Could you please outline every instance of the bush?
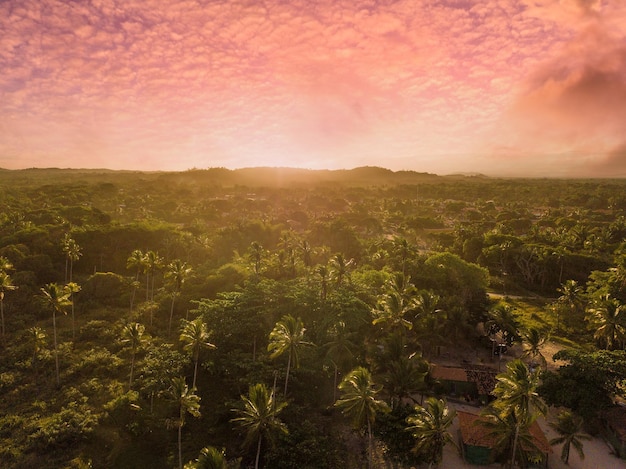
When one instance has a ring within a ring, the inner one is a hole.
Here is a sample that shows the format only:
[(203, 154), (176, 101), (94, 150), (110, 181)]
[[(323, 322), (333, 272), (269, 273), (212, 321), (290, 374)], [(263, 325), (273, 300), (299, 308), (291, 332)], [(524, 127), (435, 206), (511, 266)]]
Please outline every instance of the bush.
[(98, 423), (98, 419), (84, 403), (80, 403), (72, 402), (65, 408), (49, 417), (40, 419), (37, 431), (30, 436), (31, 443), (34, 448), (38, 450), (59, 449), (67, 448), (79, 442), (87, 439)]

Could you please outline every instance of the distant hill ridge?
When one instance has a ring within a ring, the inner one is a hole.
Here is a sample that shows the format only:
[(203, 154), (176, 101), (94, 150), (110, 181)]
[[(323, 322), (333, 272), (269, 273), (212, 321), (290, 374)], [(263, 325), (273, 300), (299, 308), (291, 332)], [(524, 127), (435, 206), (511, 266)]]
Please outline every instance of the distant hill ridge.
[(385, 168), (369, 166), (351, 169), (333, 170), (319, 170), (283, 167), (258, 167), (235, 169), (220, 168), (194, 169), (178, 172), (170, 171), (142, 171), (95, 169), (45, 168), (33, 168), (18, 170), (10, 170), (0, 169), (0, 180), (6, 179), (39, 182), (60, 180), (68, 182), (123, 179), (136, 178), (165, 180), (174, 182), (229, 186), (238, 185), (255, 187), (262, 186), (282, 187), (286, 186), (331, 183), (354, 185), (414, 184), (421, 182), (433, 182), (442, 177), (434, 174), (403, 170), (395, 172)]

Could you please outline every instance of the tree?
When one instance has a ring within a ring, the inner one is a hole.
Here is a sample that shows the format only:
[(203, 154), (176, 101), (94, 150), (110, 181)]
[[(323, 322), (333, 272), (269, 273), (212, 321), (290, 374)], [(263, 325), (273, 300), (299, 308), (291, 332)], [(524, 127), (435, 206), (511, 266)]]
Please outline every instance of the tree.
[(297, 319), (290, 315), (284, 315), (281, 320), (277, 322), (274, 328), (269, 335), (269, 343), (267, 349), (271, 353), (269, 358), (274, 359), (286, 353), (288, 354), (288, 359), (284, 390), (284, 394), (286, 397), (288, 384), (289, 375), (292, 363), (296, 370), (299, 366), (299, 349), (303, 346), (311, 345), (313, 344), (304, 340), (305, 329), (300, 318)]
[(145, 270), (146, 266), (146, 259), (144, 254), (141, 250), (135, 249), (131, 253), (127, 260), (126, 267), (128, 269), (135, 269), (135, 277), (132, 283), (132, 291), (130, 303), (130, 309), (132, 313), (137, 287), (138, 289), (139, 283), (139, 276), (141, 272)]
[(613, 351), (601, 350), (591, 353), (566, 349), (558, 352), (554, 355), (553, 360), (562, 360), (567, 363), (560, 366), (556, 372), (547, 372), (542, 375), (542, 383), (538, 390), (543, 399), (551, 406), (561, 406), (566, 407), (587, 420), (592, 420), (597, 417), (598, 413), (611, 405), (615, 396), (624, 396), (624, 390), (621, 384), (626, 378), (626, 351), (620, 350)]
[(416, 303), (414, 299), (406, 299), (400, 292), (390, 291), (383, 296), (379, 303), (377, 308), (372, 309), (372, 314), (374, 318), (372, 324), (386, 323), (392, 331), (396, 329), (402, 338), (405, 329), (411, 330), (413, 326), (412, 322), (405, 317), (416, 308)]
[(489, 318), (485, 324), (485, 328), (487, 332), (492, 338), (492, 356), (495, 356), (495, 346), (496, 342), (495, 337), (500, 334), (500, 340), (510, 346), (519, 339), (519, 324), (514, 313), (514, 308), (507, 304), (499, 303), (489, 311)]
[(562, 411), (558, 416), (556, 422), (550, 422), (549, 424), (560, 436), (550, 440), (551, 445), (563, 444), (561, 454), (561, 458), (564, 463), (568, 465), (570, 450), (572, 445), (581, 459), (584, 459), (583, 445), (581, 440), (590, 440), (591, 436), (582, 433), (583, 422), (583, 418), (568, 411)]
[(155, 277), (156, 271), (162, 267), (163, 259), (155, 252), (151, 250), (146, 252), (145, 256), (146, 280), (146, 286), (147, 290), (146, 295), (146, 301), (154, 301), (154, 295)]
[(539, 460), (543, 457), (541, 451), (537, 445), (535, 439), (530, 431), (530, 427), (534, 420), (532, 416), (524, 420), (519, 420), (520, 417), (513, 414), (504, 415), (499, 411), (492, 407), (486, 407), (481, 413), (481, 418), (476, 422), (486, 430), (485, 437), (493, 440), (492, 457), (495, 460), (504, 459), (503, 466), (507, 464), (510, 469), (513, 464), (511, 456), (515, 446), (516, 460), (519, 466), (523, 468), (528, 467), (530, 462)]
[(626, 341), (626, 307), (617, 300), (608, 296), (604, 296), (594, 307), (589, 309), (590, 320), (594, 325), (596, 329), (594, 336), (600, 347), (609, 350), (623, 349)]
[(228, 466), (225, 455), (224, 450), (219, 450), (211, 445), (206, 447), (202, 448), (198, 457), (195, 461), (185, 464), (184, 469), (228, 469)]
[(330, 341), (325, 344), (326, 352), (326, 357), (330, 360), (334, 368), (333, 403), (336, 399), (336, 392), (339, 369), (351, 362), (354, 356), (353, 350), (357, 347), (351, 340), (352, 333), (349, 332), (344, 321), (339, 321), (329, 329)]
[(70, 281), (65, 287), (69, 294), (69, 299), (71, 303), (72, 330), (72, 339), (76, 338), (75, 337), (75, 306), (74, 293), (77, 293), (81, 291), (81, 287), (77, 283)]
[(548, 336), (544, 334), (536, 328), (531, 328), (521, 333), (522, 340), (526, 348), (520, 358), (527, 358), (531, 360), (531, 363), (538, 362), (543, 370), (547, 370), (547, 362), (545, 357), (541, 351), (541, 347), (548, 341)]
[(33, 350), (33, 353), (31, 361), (31, 365), (36, 377), (38, 371), (37, 367), (37, 363), (39, 355), (42, 349), (45, 345), (46, 340), (47, 336), (44, 330), (40, 328), (35, 326), (28, 329), (28, 338)]
[(384, 401), (376, 399), (376, 395), (380, 392), (381, 388), (375, 385), (370, 374), (369, 370), (363, 367), (357, 367), (344, 377), (339, 386), (341, 393), (341, 397), (335, 404), (343, 413), (351, 418), (355, 427), (359, 429), (366, 427), (368, 440), (368, 467), (371, 469), (373, 461), (373, 453), (372, 426), (375, 420), (377, 413), (389, 411), (389, 408)]
[(191, 321), (184, 320), (181, 328), (180, 341), (184, 344), (183, 349), (189, 353), (193, 357), (194, 363), (193, 388), (196, 388), (196, 382), (200, 352), (202, 348), (214, 349), (217, 347), (208, 341), (210, 334), (204, 321), (201, 316), (199, 316)]
[(0, 308), (1, 328), (2, 340), (5, 341), (5, 329), (4, 306), (4, 302), (5, 292), (10, 291), (16, 290), (18, 287), (14, 285), (10, 276), (4, 270), (0, 270)]
[(131, 350), (131, 363), (129, 383), (129, 391), (132, 389), (133, 377), (136, 354), (143, 341), (143, 335), (146, 327), (139, 323), (132, 323), (126, 324), (122, 330), (122, 338), (121, 342), (130, 346)]
[(172, 298), (169, 322), (168, 327), (168, 336), (170, 335), (176, 297), (180, 294), (183, 284), (190, 274), (192, 270), (187, 264), (179, 259), (176, 259), (167, 266), (168, 269), (165, 275), (166, 278), (170, 279), (172, 288)]
[(200, 417), (200, 397), (195, 394), (195, 388), (190, 389), (186, 383), (184, 377), (178, 377), (172, 379), (169, 391), (169, 396), (172, 401), (176, 403), (178, 410), (178, 415), (177, 419), (170, 421), (178, 428), (178, 445), (179, 467), (181, 469), (183, 468), (182, 455), (182, 427), (184, 426), (186, 414), (189, 414), (195, 417)]
[[(72, 282), (73, 278), (73, 263), (79, 259), (83, 255), (80, 247), (73, 238), (70, 237), (69, 233), (66, 233), (62, 241), (62, 249), (66, 256), (66, 269), (65, 282)], [(68, 277), (68, 261), (69, 263), (69, 280)]]
[(71, 305), (70, 297), (71, 293), (65, 288), (61, 287), (55, 283), (50, 283), (40, 289), (43, 301), (52, 310), (53, 316), (53, 328), (54, 346), (55, 360), (56, 378), (57, 386), (60, 386), (59, 364), (57, 344), (56, 319), (57, 313), (62, 314), (67, 314), (65, 310), (66, 307)]
[(503, 419), (512, 416), (516, 426), (511, 453), (511, 466), (516, 461), (519, 436), (522, 426), (529, 423), (533, 418), (535, 411), (545, 415), (548, 410), (536, 390), (539, 384), (539, 372), (531, 372), (519, 358), (508, 363), (506, 371), (496, 376), (496, 385), (493, 392), (496, 398), (492, 405), (500, 414)]
[(429, 468), (438, 467), (441, 462), (445, 445), (450, 443), (454, 444), (454, 440), (448, 429), (450, 428), (456, 415), (455, 410), (447, 407), (445, 400), (441, 400), (434, 397), (431, 397), (426, 400), (426, 406), (415, 405), (414, 409), (414, 413), (407, 417), (408, 428), (406, 429), (411, 432), (416, 440), (415, 451), (424, 458), (425, 461), (429, 463)]
[(425, 380), (429, 367), (428, 363), (418, 354), (414, 353), (409, 356), (402, 355), (393, 360), (389, 361), (387, 365), (387, 370), (383, 377), (385, 388), (390, 395), (391, 406), (395, 408), (394, 403), (394, 399), (400, 404), (404, 398), (411, 398), (415, 392), (424, 391), (426, 386)]
[(275, 402), (274, 392), (270, 393), (264, 384), (258, 383), (249, 387), (249, 391), (247, 396), (240, 396), (243, 403), (243, 409), (233, 409), (239, 416), (231, 420), (238, 424), (246, 430), (246, 437), (244, 443), (247, 446), (256, 441), (257, 447), (254, 469), (258, 469), (263, 439), (271, 441), (275, 433), (280, 433), (287, 434), (288, 430), (284, 423), (278, 419), (278, 415), (286, 406), (287, 402)]
[(349, 274), (350, 270), (354, 265), (354, 259), (346, 260), (342, 253), (338, 253), (330, 259), (330, 268), (332, 278), (334, 278), (337, 286), (342, 286), (344, 278), (349, 278)]
[(582, 321), (583, 310), (584, 312), (583, 288), (574, 280), (567, 280), (556, 290), (561, 294), (557, 299), (557, 322), (556, 329), (559, 330), (560, 324), (558, 312), (558, 309), (562, 309), (568, 313), (565, 320), (566, 324), (575, 324), (580, 318)]

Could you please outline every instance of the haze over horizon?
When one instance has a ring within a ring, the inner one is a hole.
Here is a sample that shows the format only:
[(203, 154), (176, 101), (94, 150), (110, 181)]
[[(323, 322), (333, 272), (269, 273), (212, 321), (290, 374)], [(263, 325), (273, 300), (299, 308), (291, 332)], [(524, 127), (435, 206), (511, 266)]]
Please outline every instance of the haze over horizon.
[(0, 168), (53, 167), (180, 171), (192, 168), (295, 167), (314, 169), (343, 169), (366, 166), (442, 174), (469, 172), (498, 176), (626, 177), (626, 3), (622, 0), (319, 0), (241, 0), (124, 0), (7, 0), (0, 3)]

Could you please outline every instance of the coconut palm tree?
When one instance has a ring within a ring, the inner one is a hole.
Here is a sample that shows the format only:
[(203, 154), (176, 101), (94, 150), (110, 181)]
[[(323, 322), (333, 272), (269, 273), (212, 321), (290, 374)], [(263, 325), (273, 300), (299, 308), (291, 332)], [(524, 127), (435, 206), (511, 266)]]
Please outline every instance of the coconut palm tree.
[(44, 348), (45, 344), (45, 340), (47, 336), (44, 330), (40, 328), (35, 326), (28, 329), (28, 341), (32, 344), (33, 353), (31, 361), (31, 365), (33, 369), (36, 379), (38, 370), (37, 363), (40, 352)]
[(143, 335), (146, 327), (139, 323), (132, 323), (126, 324), (122, 330), (122, 337), (121, 342), (130, 346), (131, 350), (131, 363), (129, 383), (129, 391), (132, 389), (133, 377), (136, 354), (143, 342)]
[(342, 253), (338, 253), (331, 258), (330, 261), (331, 272), (332, 278), (334, 278), (337, 286), (342, 286), (344, 279), (349, 278), (349, 274), (350, 270), (354, 265), (355, 263), (354, 259), (346, 260)]
[(126, 267), (128, 269), (135, 269), (135, 277), (132, 283), (132, 291), (130, 303), (130, 309), (132, 313), (137, 287), (138, 289), (139, 283), (139, 277), (141, 272), (145, 271), (146, 264), (145, 263), (145, 257), (144, 253), (140, 250), (136, 249), (137, 250), (133, 250), (127, 260)]
[(539, 373), (530, 371), (526, 365), (519, 358), (508, 363), (505, 372), (496, 376), (496, 384), (493, 393), (496, 398), (492, 405), (499, 412), (503, 419), (513, 416), (516, 425), (511, 454), (511, 465), (516, 461), (519, 435), (523, 425), (527, 424), (539, 413), (545, 415), (548, 409), (537, 393), (537, 388), (539, 384)]
[(72, 339), (75, 340), (75, 306), (74, 293), (77, 293), (81, 291), (81, 287), (77, 283), (70, 281), (65, 287), (69, 294), (69, 299), (71, 302), (71, 307), (72, 329)]
[(148, 297), (148, 290), (147, 293), (146, 301), (154, 301), (154, 297), (155, 277), (156, 271), (162, 268), (163, 258), (159, 256), (157, 252), (151, 250), (146, 252), (145, 257), (146, 274), (147, 288), (150, 284)]
[(351, 366), (351, 362), (354, 356), (353, 350), (357, 347), (351, 340), (353, 334), (348, 330), (344, 321), (339, 321), (330, 328), (328, 332), (330, 341), (323, 345), (326, 350), (326, 357), (332, 362), (334, 369), (333, 402), (336, 400), (336, 392), (339, 370), (345, 366)]
[(503, 462), (502, 467), (506, 466), (511, 469), (514, 463), (511, 458), (515, 446), (515, 458), (519, 467), (525, 468), (529, 466), (531, 462), (541, 459), (543, 456), (541, 449), (537, 446), (536, 441), (530, 431), (530, 427), (536, 417), (531, 416), (524, 420), (519, 420), (518, 416), (511, 414), (504, 415), (499, 411), (492, 407), (486, 407), (481, 413), (481, 418), (476, 423), (485, 429), (485, 437), (493, 440), (492, 452), (491, 456), (493, 460), (499, 460), (503, 457)]
[(256, 277), (260, 276), (261, 268), (261, 264), (264, 253), (264, 248), (257, 242), (255, 241), (250, 244), (249, 251), (253, 264), (253, 269)]
[(426, 384), (425, 379), (429, 369), (428, 363), (419, 355), (415, 353), (407, 357), (402, 355), (387, 363), (387, 370), (383, 378), (384, 382), (384, 386), (390, 397), (391, 406), (395, 407), (394, 402), (401, 403), (404, 398), (411, 398), (414, 393), (425, 390)]
[(40, 289), (42, 298), (45, 305), (49, 307), (52, 311), (53, 317), (53, 326), (54, 348), (55, 360), (56, 378), (57, 386), (60, 386), (59, 364), (57, 344), (56, 319), (57, 313), (62, 314), (67, 314), (65, 308), (71, 305), (70, 297), (71, 293), (65, 288), (60, 286), (55, 283), (50, 283)]
[(3, 342), (5, 337), (5, 329), (4, 306), (4, 299), (6, 291), (12, 291), (17, 289), (18, 287), (14, 285), (11, 278), (7, 272), (3, 270), (0, 270), (0, 308), (1, 328), (1, 332)]
[(168, 328), (168, 336), (170, 335), (176, 297), (179, 296), (185, 281), (189, 276), (192, 270), (187, 264), (179, 259), (176, 259), (167, 265), (167, 270), (165, 277), (171, 281), (172, 292), (172, 298)]
[(77, 242), (66, 234), (63, 240), (63, 251), (66, 255), (66, 282), (68, 281), (67, 268), (67, 264), (69, 260), (69, 282), (72, 282), (73, 278), (73, 263), (79, 259), (82, 255), (81, 249)]
[(524, 359), (528, 359), (532, 362), (538, 362), (544, 372), (547, 368), (547, 361), (540, 348), (547, 342), (549, 336), (534, 328), (530, 328), (527, 330), (522, 332), (521, 335), (525, 348), (523, 353), (520, 358)]
[(315, 272), (319, 278), (320, 284), (320, 298), (322, 302), (326, 301), (328, 293), (328, 287), (330, 280), (330, 270), (327, 265), (319, 265), (315, 268)]
[(517, 319), (514, 313), (514, 308), (507, 304), (503, 303), (499, 303), (489, 310), (489, 318), (484, 325), (487, 332), (492, 338), (492, 357), (495, 356), (495, 346), (496, 342), (495, 338), (499, 336), (500, 340), (510, 346), (519, 339), (519, 331), (520, 327)]
[(423, 407), (415, 404), (413, 414), (409, 415), (406, 420), (409, 425), (407, 428), (416, 440), (415, 451), (424, 458), (425, 461), (429, 463), (429, 468), (438, 467), (442, 460), (444, 447), (448, 444), (454, 444), (454, 440), (449, 431), (455, 417), (456, 413), (454, 409), (450, 409), (446, 404), (445, 400), (441, 400), (434, 397), (431, 397), (426, 400), (426, 405)]
[(211, 445), (206, 447), (202, 448), (198, 457), (195, 461), (185, 464), (184, 469), (228, 469), (228, 465), (226, 459), (224, 450), (219, 450)]
[(210, 334), (204, 321), (201, 316), (199, 316), (191, 321), (183, 320), (180, 336), (180, 340), (183, 344), (183, 349), (192, 355), (194, 362), (194, 370), (193, 383), (192, 387), (196, 388), (196, 383), (198, 367), (200, 352), (202, 348), (214, 349), (217, 347), (208, 341)]
[(383, 296), (379, 303), (377, 308), (372, 309), (372, 313), (373, 317), (372, 324), (376, 325), (382, 323), (387, 324), (391, 331), (397, 331), (402, 338), (404, 334), (404, 330), (411, 330), (413, 326), (412, 322), (405, 317), (416, 308), (416, 301), (412, 298), (405, 298), (400, 292), (390, 291)]
[(549, 424), (560, 436), (550, 440), (551, 445), (563, 444), (561, 455), (562, 461), (567, 465), (569, 460), (570, 448), (572, 445), (581, 459), (584, 459), (583, 444), (581, 440), (590, 440), (591, 436), (582, 433), (583, 422), (583, 418), (568, 411), (562, 411), (558, 416), (556, 422), (550, 422)]
[(178, 377), (172, 379), (169, 391), (169, 399), (176, 403), (178, 410), (178, 418), (170, 421), (178, 428), (178, 449), (179, 469), (183, 469), (182, 454), (182, 427), (184, 426), (186, 415), (189, 414), (195, 417), (200, 417), (200, 397), (195, 394), (195, 388), (190, 389), (186, 383), (184, 377)]
[(278, 419), (278, 415), (286, 406), (287, 402), (275, 402), (274, 392), (270, 393), (264, 384), (258, 383), (249, 387), (249, 391), (247, 396), (240, 396), (243, 403), (243, 409), (232, 409), (239, 416), (231, 420), (245, 429), (246, 435), (244, 443), (247, 447), (256, 441), (257, 447), (254, 469), (258, 469), (263, 439), (271, 441), (274, 434), (279, 433), (287, 434), (288, 430), (284, 423)]
[(582, 319), (585, 303), (583, 297), (584, 289), (574, 280), (566, 280), (557, 290), (560, 294), (556, 301), (557, 313), (557, 322), (556, 329), (559, 330), (560, 324), (560, 316), (558, 313), (560, 309), (565, 310), (568, 314), (566, 323), (572, 323), (579, 318)]
[(600, 300), (594, 307), (588, 310), (590, 319), (597, 329), (593, 336), (602, 348), (610, 350), (623, 349), (626, 343), (626, 307), (616, 299), (612, 298), (607, 295)]
[(284, 315), (281, 320), (277, 322), (274, 328), (269, 335), (269, 343), (267, 349), (271, 353), (269, 358), (274, 359), (286, 353), (288, 354), (288, 359), (284, 390), (284, 394), (286, 397), (289, 375), (292, 364), (296, 370), (299, 366), (299, 349), (303, 346), (314, 345), (304, 340), (304, 335), (306, 330), (300, 318), (297, 319), (290, 315)]
[(380, 392), (381, 388), (375, 385), (370, 374), (369, 370), (363, 367), (357, 367), (344, 377), (339, 386), (341, 393), (341, 397), (335, 404), (346, 415), (351, 418), (355, 427), (359, 429), (366, 427), (367, 431), (368, 445), (368, 467), (372, 469), (373, 455), (372, 426), (375, 420), (376, 414), (380, 412), (386, 412), (390, 409), (384, 401), (376, 399), (376, 395)]

